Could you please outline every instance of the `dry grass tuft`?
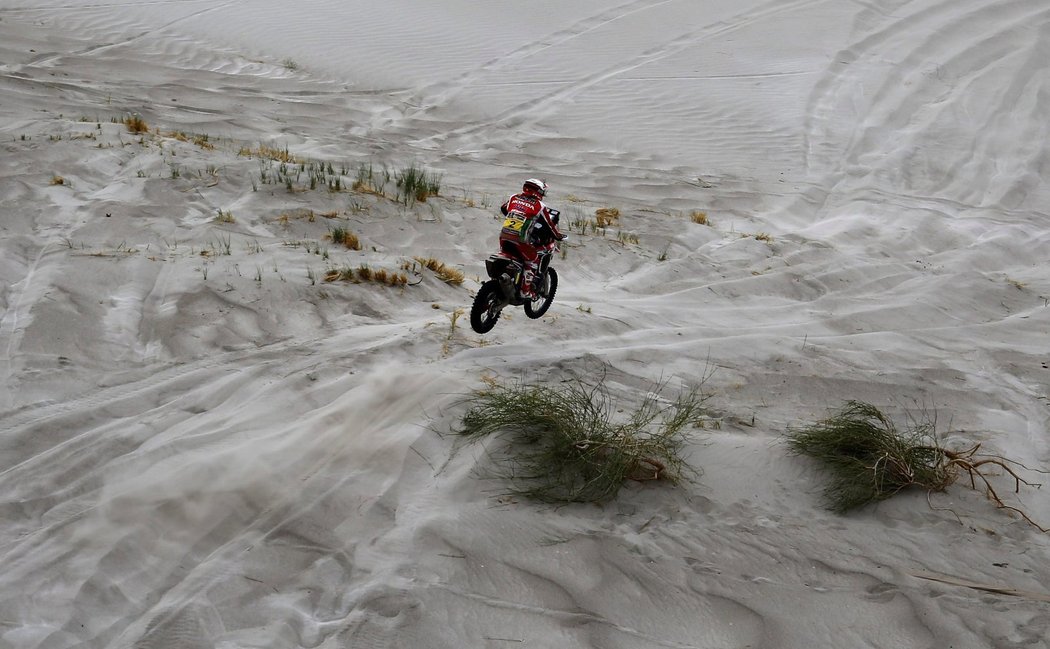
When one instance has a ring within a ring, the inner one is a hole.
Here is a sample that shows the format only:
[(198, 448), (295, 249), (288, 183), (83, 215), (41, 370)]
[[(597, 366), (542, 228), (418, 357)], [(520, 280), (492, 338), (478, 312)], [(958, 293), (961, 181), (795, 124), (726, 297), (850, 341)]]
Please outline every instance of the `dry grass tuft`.
[(615, 208), (598, 208), (595, 212), (597, 226), (600, 228), (606, 228), (612, 225), (618, 224), (620, 215), (619, 209)]
[(66, 181), (63, 176), (57, 175), (53, 175), (50, 181), (50, 185), (65, 185)]
[[(333, 282), (338, 280), (347, 281), (353, 281), (353, 271), (347, 267), (344, 268), (340, 269), (333, 268), (328, 270), (323, 278), (325, 282)], [(346, 271), (350, 271), (348, 275)]]
[(205, 134), (188, 134), (182, 131), (172, 131), (165, 134), (165, 136), (181, 142), (191, 142), (201, 148), (208, 150), (214, 150), (215, 146), (210, 141), (210, 137)]
[(280, 149), (261, 144), (256, 148), (244, 147), (239, 150), (238, 155), (245, 157), (256, 157), (271, 160), (288, 164), (297, 164), (301, 165), (305, 164), (305, 160), (290, 153), (287, 147)]
[(130, 133), (138, 134), (146, 133), (150, 130), (148, 125), (141, 116), (136, 114), (137, 115), (130, 115), (124, 118), (123, 122)]
[(305, 208), (300, 208), (298, 209), (294, 209), (288, 212), (282, 212), (276, 219), (277, 222), (284, 226), (289, 225), (292, 220), (305, 220), (312, 223), (316, 221), (316, 215), (312, 210)]
[(455, 268), (451, 267), (436, 259), (432, 258), (414, 257), (414, 260), (422, 266), (434, 272), (441, 280), (451, 284), (461, 285), (465, 278), (463, 272)]
[(359, 283), (365, 282), (376, 283), (394, 287), (407, 286), (408, 278), (404, 273), (391, 272), (384, 269), (373, 269), (366, 264), (362, 264), (355, 269), (348, 266), (328, 270), (324, 277), (324, 282), (345, 281)]
[(708, 216), (706, 212), (697, 210), (690, 213), (690, 220), (694, 223), (702, 225), (710, 225)]
[(210, 141), (210, 137), (206, 134), (191, 134), (191, 141), (200, 148), (206, 150), (214, 150), (215, 146)]
[(640, 243), (640, 239), (637, 235), (630, 233), (619, 231), (617, 234), (617, 241), (624, 245), (632, 244), (636, 244), (636, 245)]

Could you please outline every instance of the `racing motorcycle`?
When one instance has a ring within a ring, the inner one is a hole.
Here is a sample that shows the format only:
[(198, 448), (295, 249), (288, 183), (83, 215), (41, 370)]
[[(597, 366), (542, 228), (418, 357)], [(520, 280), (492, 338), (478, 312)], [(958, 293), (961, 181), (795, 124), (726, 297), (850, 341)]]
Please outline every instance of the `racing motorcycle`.
[(483, 283), (474, 300), (470, 315), (471, 329), (480, 334), (486, 333), (494, 327), (505, 306), (523, 306), (525, 314), (532, 319), (541, 318), (547, 311), (553, 302), (558, 286), (558, 274), (550, 265), (553, 254), (559, 250), (557, 241), (552, 240), (537, 247), (538, 258), (533, 285), (536, 297), (531, 299), (522, 295), (522, 285), (527, 264), (509, 246), (485, 260), (486, 271), (490, 279)]

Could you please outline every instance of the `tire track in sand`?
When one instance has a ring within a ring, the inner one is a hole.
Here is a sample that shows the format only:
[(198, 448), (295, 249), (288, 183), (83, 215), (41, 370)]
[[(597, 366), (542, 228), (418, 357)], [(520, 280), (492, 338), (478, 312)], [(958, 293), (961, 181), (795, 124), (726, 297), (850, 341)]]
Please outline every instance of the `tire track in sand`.
[[(4, 349), (4, 354), (0, 359), (0, 381), (5, 388), (0, 395), (0, 412), (7, 410), (13, 403), (15, 389), (11, 384), (15, 373), (14, 360), (15, 353), (20, 344), (24, 327), (20, 328), (20, 323), (31, 319), (30, 313), (34, 305), (43, 297), (45, 289), (33, 286), (38, 282), (38, 275), (48, 275), (41, 268), (41, 262), (48, 253), (58, 251), (51, 249), (51, 242), (45, 242), (29, 264), (22, 281), (11, 286), (14, 295), (12, 300), (13, 304), (8, 307), (0, 319), (0, 348)], [(45, 283), (50, 287), (50, 282)]]
[(412, 118), (431, 109), (436, 106), (448, 103), (472, 86), (487, 73), (499, 70), (550, 48), (559, 46), (618, 21), (638, 13), (644, 12), (678, 0), (633, 0), (588, 17), (538, 40), (528, 42), (505, 54), (496, 57), (447, 81), (436, 82), (420, 88), (415, 94), (421, 106), (405, 117)]
[[(838, 53), (824, 78), (815, 86), (808, 101), (807, 118), (803, 134), (804, 169), (826, 200), (850, 176), (880, 172), (900, 174), (899, 167), (913, 158), (918, 139), (929, 137), (947, 112), (963, 106), (977, 83), (1005, 59), (1022, 56), (1017, 38), (1006, 36), (1047, 22), (1050, 12), (1040, 0), (1023, 0), (992, 6), (983, 1), (939, 3), (908, 14), (878, 14), (890, 21)], [(937, 176), (940, 180), (925, 188), (901, 187), (902, 193), (939, 193), (951, 190), (954, 176), (965, 175), (968, 187), (954, 186), (976, 200), (988, 190), (987, 175), (961, 172), (978, 157), (980, 148), (992, 148), (995, 144), (982, 140), (981, 133), (989, 130), (987, 123), (973, 127), (974, 142)], [(1044, 79), (1047, 66), (1036, 36), (1029, 45), (1028, 64), (1020, 66), (1021, 74), (1000, 82), (1008, 88), (995, 99), (1004, 110), (1016, 102), (1033, 81)], [(1045, 141), (1045, 121), (1033, 120), (1024, 139), (1028, 143)], [(881, 80), (874, 90), (869, 90), (872, 79)], [(1027, 154), (1029, 158), (1040, 156), (1039, 150)], [(886, 71), (872, 72), (873, 67), (884, 67)], [(835, 119), (844, 113), (849, 119)]]
[[(44, 54), (28, 62), (28, 66), (47, 67), (64, 58), (85, 56), (108, 51), (112, 49), (129, 45), (186, 21), (215, 11), (219, 11), (236, 4), (236, 0), (229, 0), (226, 2), (204, 8), (156, 27), (137, 26), (141, 31), (111, 43), (103, 43), (87, 47), (78, 51), (56, 55), (52, 54)], [(123, 4), (70, 5), (71, 6), (39, 8), (42, 10), (53, 11), (57, 9), (75, 9), (84, 10), (156, 5), (181, 4), (199, 4), (198, 0), (163, 0), (156, 2), (142, 2)]]
[(508, 126), (516, 128), (533, 125), (556, 110), (561, 104), (590, 89), (642, 67), (678, 54), (703, 41), (725, 35), (767, 19), (794, 12), (807, 7), (827, 3), (831, 0), (797, 0), (785, 3), (772, 0), (756, 8), (750, 9), (729, 20), (719, 21), (685, 33), (629, 59), (590, 73), (580, 79), (563, 83), (563, 87), (517, 104), (484, 121), (453, 129), (418, 140), (418, 145), (435, 147), (442, 145), (450, 150), (456, 148), (447, 144), (448, 140), (460, 137), (475, 137), (498, 131), (505, 131)]

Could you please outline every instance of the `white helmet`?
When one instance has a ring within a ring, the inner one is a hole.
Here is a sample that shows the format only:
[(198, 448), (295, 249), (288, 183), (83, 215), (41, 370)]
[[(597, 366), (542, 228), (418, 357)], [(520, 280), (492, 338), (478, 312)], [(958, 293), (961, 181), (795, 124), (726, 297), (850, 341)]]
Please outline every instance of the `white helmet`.
[(540, 179), (530, 178), (525, 181), (523, 185), (523, 191), (526, 193), (535, 194), (541, 198), (545, 197), (548, 188), (546, 183)]

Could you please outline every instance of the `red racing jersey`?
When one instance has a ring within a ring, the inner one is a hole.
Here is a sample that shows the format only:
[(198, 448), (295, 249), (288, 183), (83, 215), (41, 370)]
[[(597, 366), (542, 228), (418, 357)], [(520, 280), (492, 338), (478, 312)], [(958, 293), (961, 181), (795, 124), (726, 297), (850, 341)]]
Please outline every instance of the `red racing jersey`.
[(516, 238), (520, 243), (531, 243), (530, 236), (534, 229), (548, 228), (554, 237), (560, 240), (563, 236), (551, 217), (551, 210), (537, 197), (524, 193), (520, 193), (513, 196), (501, 206), (501, 212), (506, 218), (500, 236), (501, 240)]

